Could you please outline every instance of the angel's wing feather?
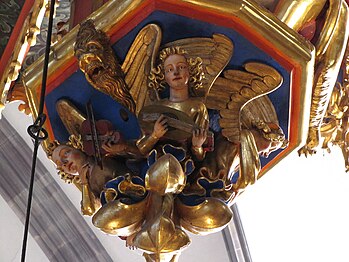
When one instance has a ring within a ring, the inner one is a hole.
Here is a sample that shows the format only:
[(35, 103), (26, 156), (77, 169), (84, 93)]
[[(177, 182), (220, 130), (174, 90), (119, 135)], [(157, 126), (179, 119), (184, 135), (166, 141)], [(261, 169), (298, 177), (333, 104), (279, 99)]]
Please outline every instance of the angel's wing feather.
[[(206, 104), (207, 107), (212, 109), (219, 110), (221, 118), (219, 122), (222, 129), (222, 133), (230, 142), (236, 142), (240, 140), (241, 123), (241, 112), (246, 104), (256, 99), (273, 91), (280, 86), (283, 80), (281, 75), (273, 68), (267, 65), (258, 63), (248, 63), (244, 65), (246, 72), (238, 70), (228, 70), (223, 73), (224, 77), (219, 77), (213, 85), (207, 97)], [(256, 103), (260, 104), (267, 103), (264, 98), (263, 103), (261, 99)], [(275, 114), (275, 110), (272, 110), (271, 114)]]
[(86, 118), (73, 104), (73, 103), (68, 100), (64, 99), (60, 99), (56, 104), (56, 109), (60, 118), (61, 119), (69, 134), (72, 135), (79, 136), (81, 133), (81, 128), (82, 122), (87, 119)]
[(215, 34), (210, 38), (188, 38), (179, 40), (166, 44), (163, 48), (174, 46), (178, 46), (182, 48), (188, 52), (188, 57), (193, 58), (200, 57), (203, 61), (202, 65), (205, 74), (205, 78), (203, 81), (206, 95), (208, 93), (213, 83), (228, 63), (230, 61), (233, 51), (233, 44), (229, 38), (223, 35), (219, 34)]
[(134, 100), (136, 104), (136, 115), (143, 106), (149, 104), (149, 99), (147, 89), (148, 77), (150, 73), (150, 69), (154, 67), (160, 44), (161, 38), (161, 31), (160, 27), (154, 24), (150, 24), (146, 26), (139, 32), (130, 48), (122, 66), (122, 69), (125, 74), (125, 80), (130, 90), (131, 95)]

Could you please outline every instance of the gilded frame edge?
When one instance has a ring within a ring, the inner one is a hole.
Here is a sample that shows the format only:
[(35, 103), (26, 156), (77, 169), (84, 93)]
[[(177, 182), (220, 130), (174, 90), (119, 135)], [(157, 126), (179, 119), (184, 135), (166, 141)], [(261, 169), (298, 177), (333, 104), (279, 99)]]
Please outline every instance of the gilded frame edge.
[(16, 40), (16, 43), (12, 54), (4, 69), (4, 72), (0, 80), (0, 92), (1, 96), (0, 101), (0, 109), (4, 108), (7, 102), (7, 95), (11, 85), (13, 81), (17, 79), (24, 60), (24, 56), (23, 55), (28, 46), (33, 46), (36, 42), (36, 35), (40, 33), (40, 26), (42, 22), (45, 13), (48, 0), (35, 0), (32, 9), (29, 13), (28, 17), (24, 21), (24, 23)]

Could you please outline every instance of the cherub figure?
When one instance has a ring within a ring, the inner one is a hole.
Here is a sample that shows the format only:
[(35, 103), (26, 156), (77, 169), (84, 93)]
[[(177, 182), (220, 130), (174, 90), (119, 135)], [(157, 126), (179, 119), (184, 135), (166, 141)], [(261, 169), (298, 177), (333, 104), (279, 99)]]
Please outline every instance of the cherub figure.
[[(159, 116), (154, 125), (145, 125), (145, 136), (138, 141), (137, 146), (144, 155), (149, 155), (148, 161), (150, 166), (145, 178), (148, 195), (149, 208), (144, 223), (138, 232), (133, 234), (129, 243), (146, 251), (145, 255), (151, 262), (165, 256), (175, 259), (178, 255), (178, 251), (186, 247), (190, 242), (186, 233), (182, 230), (174, 211), (174, 199), (182, 190), (185, 185), (186, 175), (190, 174), (194, 167), (190, 158), (192, 156), (197, 160), (203, 160), (205, 155), (203, 145), (206, 139), (208, 127), (208, 114), (204, 103), (198, 98), (193, 96), (198, 89), (202, 88), (201, 79), (203, 75), (201, 65), (202, 61), (198, 58), (194, 60), (187, 59), (184, 50), (178, 47), (166, 48), (160, 52), (160, 64), (151, 75), (151, 84), (157, 91), (169, 87), (169, 97), (161, 99), (156, 95), (157, 99), (152, 105), (143, 108), (140, 113), (141, 122), (146, 114), (156, 110), (155, 116)], [(186, 124), (191, 125), (191, 129), (187, 130), (184, 135), (172, 128), (179, 128), (180, 122), (187, 120)], [(167, 239), (153, 239), (156, 230), (163, 231), (170, 235)], [(224, 225), (231, 220), (231, 211), (225, 208), (224, 219)], [(173, 120), (173, 116), (181, 119)], [(215, 203), (219, 205), (224, 203)]]
[(133, 176), (131, 170), (126, 166), (125, 159), (117, 155), (123, 153), (127, 144), (120, 145), (107, 142), (102, 147), (112, 153), (108, 156), (102, 156), (102, 162), (103, 166), (98, 165), (93, 157), (83, 152), (81, 143), (70, 143), (61, 145), (57, 142), (51, 144), (49, 152), (49, 156), (54, 163), (62, 175), (69, 176), (71, 180), (76, 180), (77, 176), (79, 179), (78, 185), (81, 186), (82, 195), (81, 210), (84, 215), (93, 215), (100, 206), (100, 195), (104, 188), (107, 182), (120, 176), (125, 177)]

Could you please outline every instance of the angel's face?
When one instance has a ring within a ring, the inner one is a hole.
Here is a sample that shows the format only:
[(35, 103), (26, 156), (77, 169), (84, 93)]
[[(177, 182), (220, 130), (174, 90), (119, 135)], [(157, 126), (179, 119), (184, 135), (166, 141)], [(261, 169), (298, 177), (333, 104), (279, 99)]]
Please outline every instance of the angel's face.
[(165, 80), (167, 82), (171, 89), (179, 90), (188, 88), (188, 83), (190, 75), (189, 72), (189, 66), (186, 59), (183, 55), (179, 55), (176, 54), (168, 56), (164, 62), (164, 66)]
[(77, 173), (82, 166), (87, 162), (87, 156), (81, 151), (68, 146), (62, 145), (54, 149), (52, 156), (52, 161), (56, 164), (57, 168), (65, 172), (70, 174), (77, 175)]

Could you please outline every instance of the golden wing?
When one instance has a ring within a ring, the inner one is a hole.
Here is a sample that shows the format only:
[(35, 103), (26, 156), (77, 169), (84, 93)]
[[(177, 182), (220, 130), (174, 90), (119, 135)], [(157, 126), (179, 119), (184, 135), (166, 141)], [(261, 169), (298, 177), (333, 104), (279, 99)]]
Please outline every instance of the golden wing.
[[(277, 120), (275, 110), (270, 101), (269, 105), (263, 106), (253, 109), (253, 106), (247, 106), (243, 119), (242, 118), (242, 109), (250, 102), (277, 89), (282, 84), (283, 78), (274, 68), (264, 64), (252, 62), (254, 63), (246, 63), (244, 67), (246, 71), (234, 70), (228, 70), (224, 72), (224, 77), (217, 78), (207, 96), (206, 103), (207, 108), (219, 110), (221, 118), (220, 117), (219, 123), (222, 129), (222, 133), (229, 141), (234, 142), (240, 141), (241, 125), (243, 124), (248, 128), (250, 124), (248, 120), (252, 113), (253, 117), (265, 115), (259, 118), (270, 122), (272, 122), (265, 118), (268, 118)], [(263, 102), (268, 100), (268, 98), (261, 98), (264, 100), (258, 100), (254, 103), (261, 105)], [(269, 108), (273, 112), (268, 112)]]
[(130, 48), (122, 66), (122, 69), (125, 74), (125, 80), (128, 86), (131, 95), (136, 104), (136, 116), (142, 107), (150, 102), (147, 85), (148, 81), (148, 77), (152, 68), (155, 67), (156, 57), (158, 53), (162, 34), (160, 27), (154, 24), (150, 24), (146, 26), (139, 32)]
[(58, 113), (58, 114), (67, 130), (70, 135), (75, 135), (77, 138), (81, 133), (80, 128), (82, 124), (83, 121), (87, 118), (74, 106), (72, 102), (66, 99), (62, 99), (57, 101), (56, 105), (56, 109)]
[(210, 38), (191, 38), (183, 39), (168, 43), (163, 48), (177, 46), (182, 48), (188, 52), (188, 57), (193, 58), (200, 57), (203, 61), (202, 65), (204, 71), (205, 77), (202, 81), (205, 89), (205, 95), (207, 95), (212, 85), (218, 76), (226, 66), (230, 60), (233, 53), (233, 44), (229, 38), (223, 35), (219, 34), (215, 34)]

